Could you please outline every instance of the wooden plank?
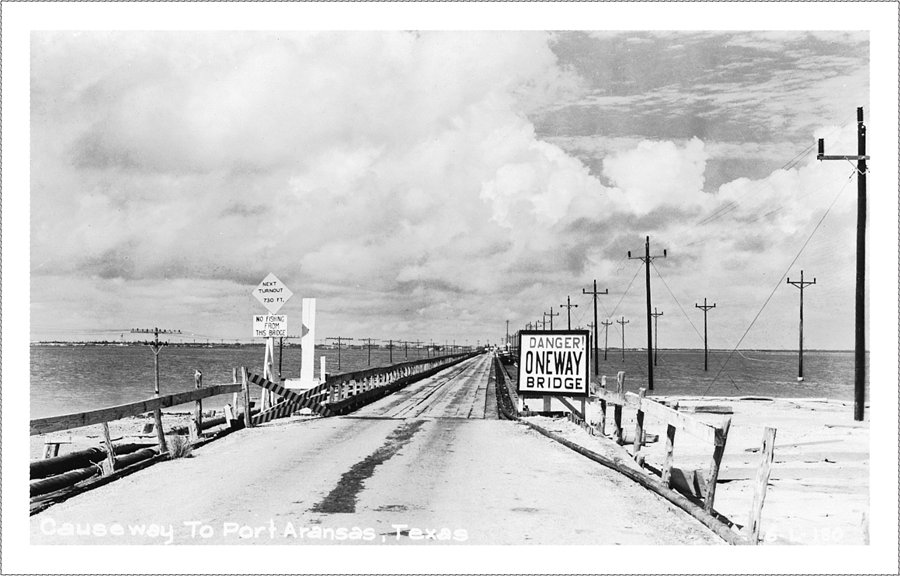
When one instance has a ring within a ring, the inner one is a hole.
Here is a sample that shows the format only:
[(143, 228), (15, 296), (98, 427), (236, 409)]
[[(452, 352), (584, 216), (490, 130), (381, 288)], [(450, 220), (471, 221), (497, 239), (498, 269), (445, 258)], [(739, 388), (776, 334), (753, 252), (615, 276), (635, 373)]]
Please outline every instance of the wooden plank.
[(761, 449), (761, 460), (757, 472), (749, 524), (749, 542), (755, 546), (759, 541), (761, 518), (762, 510), (769, 480), (771, 467), (774, 457), (774, 447), (776, 432), (775, 428), (765, 427)]
[(30, 421), (30, 435), (44, 434), (103, 423), (131, 416), (135, 416), (153, 411), (157, 408), (161, 409), (188, 403), (195, 400), (234, 392), (240, 390), (240, 385), (217, 385), (201, 389), (124, 404), (101, 409), (57, 416), (35, 419)]
[(580, 413), (572, 404), (567, 401), (565, 397), (557, 396), (556, 398), (574, 414), (578, 416), (582, 421), (584, 418), (584, 414), (583, 407)]
[(715, 426), (698, 420), (648, 398), (641, 399), (637, 394), (626, 393), (627, 402), (629, 406), (639, 404), (646, 414), (663, 421), (667, 424), (672, 424), (690, 434), (716, 446), (723, 441)]
[(721, 429), (716, 430), (717, 440), (721, 435), (721, 444), (717, 443), (715, 446), (709, 472), (707, 483), (707, 491), (705, 505), (706, 511), (710, 513), (713, 511), (716, 485), (729, 429), (730, 429), (731, 417), (726, 417), (723, 421)]

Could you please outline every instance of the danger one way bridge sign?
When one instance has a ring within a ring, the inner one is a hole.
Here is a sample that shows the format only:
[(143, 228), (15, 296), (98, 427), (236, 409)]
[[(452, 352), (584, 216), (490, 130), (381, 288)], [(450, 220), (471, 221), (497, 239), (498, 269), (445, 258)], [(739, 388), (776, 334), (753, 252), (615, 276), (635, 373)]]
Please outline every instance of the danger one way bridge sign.
[(545, 396), (550, 395), (577, 397), (585, 397), (589, 395), (589, 331), (546, 331), (524, 331), (520, 332), (519, 353), (519, 369), (517, 390), (520, 394)]

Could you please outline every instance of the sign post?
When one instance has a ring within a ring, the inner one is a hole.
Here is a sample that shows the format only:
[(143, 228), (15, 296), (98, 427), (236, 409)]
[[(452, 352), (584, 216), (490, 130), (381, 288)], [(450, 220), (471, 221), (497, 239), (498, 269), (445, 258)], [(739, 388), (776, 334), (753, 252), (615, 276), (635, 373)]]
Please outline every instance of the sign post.
[[(253, 316), (254, 326), (253, 331), (254, 337), (266, 337), (266, 345), (263, 371), (265, 378), (271, 381), (276, 381), (274, 365), (274, 338), (287, 336), (287, 316), (274, 316), (293, 294), (273, 273), (269, 273), (263, 281), (251, 292), (268, 310), (270, 314), (263, 316)], [(270, 391), (264, 391), (262, 399), (262, 410), (268, 409), (273, 404)]]
[[(589, 368), (589, 332), (584, 330), (558, 330), (536, 331), (520, 331), (519, 340), (519, 366), (517, 392), (524, 401), (524, 407), (536, 412), (574, 412), (584, 419), (584, 403), (589, 394), (590, 385)], [(577, 398), (581, 401), (582, 409), (580, 414), (566, 398)]]

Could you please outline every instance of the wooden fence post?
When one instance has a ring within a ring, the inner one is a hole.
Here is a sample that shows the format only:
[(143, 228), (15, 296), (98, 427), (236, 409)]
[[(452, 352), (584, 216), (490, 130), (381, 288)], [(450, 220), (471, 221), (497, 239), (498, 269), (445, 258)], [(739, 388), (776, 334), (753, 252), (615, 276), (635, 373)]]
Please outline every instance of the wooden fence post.
[(757, 473), (749, 524), (749, 536), (750, 544), (757, 545), (759, 541), (761, 515), (770, 475), (770, 470), (774, 457), (774, 447), (776, 432), (775, 428), (765, 427), (761, 450), (761, 461)]
[(250, 392), (248, 379), (248, 375), (246, 367), (241, 367), (242, 385), (242, 389), (244, 401), (244, 422), (246, 428), (251, 428), (253, 427), (251, 415)]
[[(661, 480), (666, 487), (671, 487), (671, 473), (673, 465), (674, 455), (674, 444), (676, 431), (676, 427), (672, 423), (668, 423), (667, 426), (666, 435), (665, 458), (661, 474)], [(677, 410), (678, 406), (677, 400), (672, 406), (673, 409)]]
[[(643, 440), (643, 432), (644, 412), (641, 403), (639, 403), (636, 416), (635, 435), (633, 447), (633, 456), (638, 465), (642, 467), (643, 457), (640, 453)], [(643, 402), (647, 391), (643, 388), (639, 388), (639, 394), (640, 402)]]
[[(189, 426), (190, 439), (193, 441), (199, 440), (202, 432), (202, 400), (199, 399), (195, 401), (194, 413)], [(199, 389), (202, 388), (202, 373), (198, 368), (194, 373), (195, 385), (195, 389)]]
[(157, 430), (157, 437), (159, 452), (160, 454), (164, 454), (168, 452), (168, 450), (163, 429), (161, 413), (161, 409), (157, 407), (154, 411), (154, 416), (155, 426)]
[(619, 398), (618, 402), (614, 406), (614, 421), (616, 438), (616, 442), (621, 445), (623, 443), (624, 435), (622, 427), (622, 413), (624, 401), (624, 389), (625, 371), (619, 371), (617, 375), (617, 394)]
[(102, 430), (104, 439), (104, 443), (107, 453), (106, 458), (102, 467), (102, 475), (106, 476), (112, 473), (115, 469), (115, 454), (110, 435), (109, 427), (107, 422), (102, 422)]
[[(236, 414), (238, 412), (239, 404), (239, 395), (236, 391), (232, 396), (232, 406)], [(237, 375), (237, 368), (233, 366), (232, 377), (232, 384), (238, 384)]]
[(716, 433), (717, 440), (722, 440), (716, 443), (710, 468), (707, 483), (707, 491), (705, 505), (705, 511), (711, 514), (713, 510), (717, 479), (726, 444), (728, 432), (730, 427), (731, 417), (729, 416), (723, 420), (721, 427), (717, 428)]
[[(601, 397), (600, 402), (600, 435), (605, 437), (606, 417), (607, 407), (607, 403), (604, 397)], [(600, 385), (602, 390), (605, 391), (607, 386), (607, 378), (604, 374), (601, 378), (601, 383)]]

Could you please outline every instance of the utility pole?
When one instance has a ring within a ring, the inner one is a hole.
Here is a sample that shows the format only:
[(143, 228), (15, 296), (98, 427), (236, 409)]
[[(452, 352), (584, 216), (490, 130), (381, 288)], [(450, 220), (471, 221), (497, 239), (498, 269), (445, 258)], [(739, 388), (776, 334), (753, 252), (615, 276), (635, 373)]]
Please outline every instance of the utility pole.
[(389, 363), (393, 365), (393, 358), (392, 354), (393, 350), (393, 339), (386, 340), (388, 341), (381, 340), (381, 342), (388, 342), (389, 354)]
[(707, 326), (707, 314), (708, 310), (717, 307), (715, 303), (711, 305), (707, 305), (707, 301), (704, 297), (704, 305), (695, 304), (695, 307), (703, 310), (704, 314), (704, 371), (708, 371), (708, 349)]
[(341, 352), (342, 342), (347, 341), (352, 341), (354, 338), (342, 337), (327, 337), (326, 340), (334, 340), (337, 342), (338, 356), (338, 370), (341, 370)]
[[(591, 294), (593, 299), (594, 321), (595, 332), (594, 333), (594, 361), (595, 375), (599, 374), (598, 332), (599, 322), (598, 324), (597, 301), (597, 296), (601, 294), (608, 295), (608, 288), (601, 292), (597, 291), (597, 282), (594, 278), (593, 285), (593, 291), (589, 292), (585, 289), (583, 289), (583, 294)], [(606, 360), (606, 352), (603, 359)]]
[(654, 366), (657, 364), (658, 348), (658, 317), (663, 315), (663, 312), (657, 312), (655, 306), (654, 311), (651, 315), (654, 319), (654, 329), (656, 341), (654, 347), (654, 358), (653, 362)]
[(367, 352), (368, 352), (367, 361), (367, 365), (371, 366), (371, 343), (376, 340), (375, 339), (369, 338), (362, 338), (359, 340), (366, 342)]
[[(650, 257), (649, 244), (649, 236), (647, 236), (645, 243), (645, 256), (641, 257), (639, 256), (632, 258), (630, 250), (628, 253), (628, 259), (640, 259), (645, 264), (646, 278), (646, 302), (647, 324), (647, 339), (648, 361), (648, 390), (654, 390), (653, 368), (654, 364), (653, 357), (653, 349), (651, 319), (651, 298), (650, 275), (650, 265), (653, 259), (661, 257), (658, 255)], [(664, 249), (662, 257), (667, 257), (667, 253)]]
[(554, 316), (558, 316), (561, 314), (557, 312), (555, 314), (552, 307), (548, 313), (547, 312), (543, 313), (545, 317), (548, 316), (550, 317), (550, 330), (553, 330), (553, 318)]
[(607, 361), (608, 349), (608, 327), (612, 325), (613, 321), (605, 320), (601, 324), (605, 325), (605, 340), (604, 357), (604, 361)]
[(857, 202), (857, 247), (855, 309), (855, 345), (854, 368), (855, 380), (854, 421), (864, 420), (865, 385), (866, 375), (865, 360), (865, 287), (866, 247), (865, 239), (867, 198), (866, 179), (867, 173), (866, 132), (862, 107), (857, 107), (857, 116), (858, 154), (854, 156), (825, 156), (824, 151), (824, 139), (818, 139), (818, 160), (857, 160), (858, 197)]
[(560, 308), (565, 307), (567, 308), (567, 330), (571, 330), (571, 307), (578, 307), (578, 305), (572, 305), (570, 300), (570, 296), (567, 296), (567, 304), (560, 304)]
[(506, 320), (506, 338), (505, 342), (507, 350), (509, 347), (509, 320)]
[(421, 341), (420, 340), (416, 340), (418, 341), (415, 341), (416, 347), (416, 357), (419, 358), (420, 356), (421, 345)]
[(788, 276), (787, 283), (792, 285), (800, 289), (800, 313), (799, 336), (799, 368), (798, 381), (803, 381), (803, 291), (805, 287), (816, 284), (816, 277), (812, 282), (804, 281), (803, 276), (803, 270), (801, 270), (800, 282), (794, 281), (792, 282)]
[[(412, 342), (410, 341), (399, 341), (397, 342), (404, 345), (405, 360), (406, 359), (408, 359), (408, 344)], [(454, 343), (455, 345), (455, 341), (454, 339)]]
[(617, 320), (616, 322), (622, 324), (622, 360), (624, 364), (625, 358), (625, 332), (624, 325), (631, 321), (624, 320), (624, 315), (621, 320)]
[[(158, 399), (160, 395), (159, 372), (159, 365), (158, 356), (162, 346), (168, 346), (168, 342), (159, 342), (159, 334), (181, 334), (181, 330), (167, 330), (156, 328), (151, 329), (131, 329), (131, 333), (138, 333), (153, 334), (155, 339), (151, 342), (142, 342), (150, 347), (154, 355), (154, 366), (155, 380), (154, 397)], [(168, 451), (162, 426), (161, 414), (161, 410), (158, 406), (154, 411), (155, 426), (157, 430), (157, 437), (160, 454), (167, 453)]]

